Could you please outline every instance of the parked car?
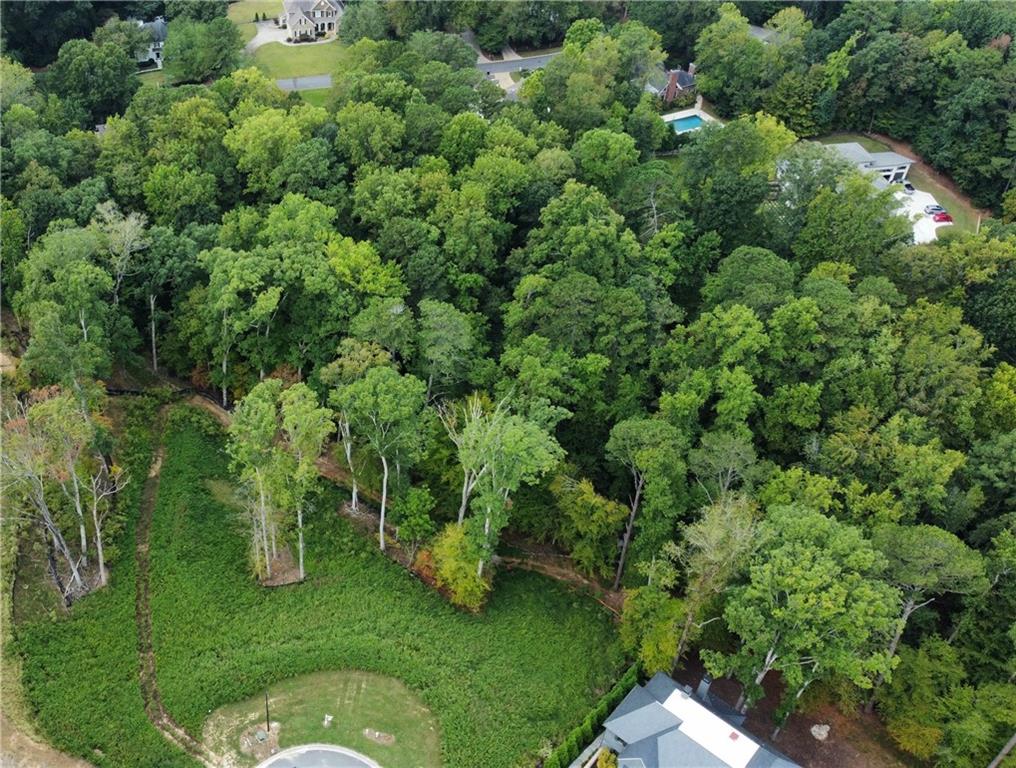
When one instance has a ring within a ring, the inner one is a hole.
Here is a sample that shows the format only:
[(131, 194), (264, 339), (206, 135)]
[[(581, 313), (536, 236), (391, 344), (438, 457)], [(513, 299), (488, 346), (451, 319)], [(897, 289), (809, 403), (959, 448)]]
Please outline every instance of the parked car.
[(950, 223), (954, 221), (951, 215), (944, 211), (933, 214), (933, 221), (940, 223)]
[(945, 213), (946, 209), (939, 205), (935, 204), (929, 205), (924, 207), (924, 212), (929, 215), (933, 215), (937, 213)]
[(908, 181), (904, 181), (902, 185), (904, 193), (908, 195), (913, 195), (916, 190), (914, 186)]

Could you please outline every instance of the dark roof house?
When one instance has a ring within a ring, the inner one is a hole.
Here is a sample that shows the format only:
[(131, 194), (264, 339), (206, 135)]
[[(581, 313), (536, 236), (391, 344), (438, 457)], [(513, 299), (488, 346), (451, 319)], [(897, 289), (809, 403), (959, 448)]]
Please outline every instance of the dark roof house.
[(149, 22), (144, 22), (140, 20), (134, 20), (138, 26), (149, 33), (149, 41), (147, 46), (135, 53), (136, 61), (140, 64), (154, 63), (155, 67), (161, 69), (163, 50), (167, 35), (168, 25), (164, 18), (160, 16)]
[(800, 768), (785, 757), (761, 745), (731, 722), (737, 715), (713, 705), (707, 706), (690, 691), (662, 673), (658, 673), (643, 686), (635, 686), (605, 721), (601, 745), (617, 753), (619, 768)]
[(691, 91), (695, 89), (694, 64), (690, 64), (688, 70), (682, 69), (666, 70), (662, 66), (651, 72), (645, 87), (646, 91), (661, 98), (664, 103), (671, 103), (680, 93)]

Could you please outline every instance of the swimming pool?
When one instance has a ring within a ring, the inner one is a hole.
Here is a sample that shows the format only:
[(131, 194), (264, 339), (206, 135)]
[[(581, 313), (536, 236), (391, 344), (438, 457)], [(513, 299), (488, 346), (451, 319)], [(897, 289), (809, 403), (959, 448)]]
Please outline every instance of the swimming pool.
[(705, 122), (702, 117), (696, 114), (680, 117), (668, 123), (677, 134), (699, 129)]

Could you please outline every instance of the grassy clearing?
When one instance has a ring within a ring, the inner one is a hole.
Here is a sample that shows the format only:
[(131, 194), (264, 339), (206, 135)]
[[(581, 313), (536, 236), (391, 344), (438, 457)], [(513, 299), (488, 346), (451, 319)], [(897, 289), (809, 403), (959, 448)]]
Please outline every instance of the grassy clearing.
[(332, 89), (314, 89), (300, 92), (300, 96), (305, 102), (314, 106), (323, 107), (327, 107)]
[(269, 18), (278, 17), (282, 10), (281, 0), (240, 0), (236, 2), (231, 2), (228, 7), (227, 16), (238, 27), (245, 43), (249, 41), (257, 34), (254, 19), (255, 14), (266, 14)]
[(162, 698), (179, 723), (196, 735), (202, 733), (209, 712), (229, 703), (247, 699), (294, 676), (323, 670), (356, 669), (403, 680), (439, 721), (441, 754), (445, 767), (514, 766), (525, 762), (547, 738), (559, 737), (583, 715), (595, 697), (609, 685), (621, 662), (615, 631), (607, 614), (594, 602), (538, 575), (504, 573), (484, 614), (476, 617), (453, 610), (441, 597), (383, 556), (334, 512), (341, 498), (332, 486), (320, 492), (308, 521), (308, 582), (271, 591), (257, 587), (247, 574), (246, 538), (238, 527), (237, 508), (215, 500), (227, 498), (217, 483), (214, 496), (205, 481), (228, 477), (220, 444), (196, 432), (176, 430), (167, 435), (167, 450), (151, 539), (153, 632)]
[(141, 84), (162, 85), (166, 84), (166, 78), (165, 71), (160, 69), (137, 74)]
[[(102, 768), (197, 768), (198, 764), (169, 744), (148, 721), (143, 710), (138, 672), (137, 636), (134, 617), (136, 564), (133, 557), (134, 529), (141, 492), (151, 458), (153, 446), (154, 403), (148, 399), (122, 398), (117, 403), (124, 409), (126, 430), (118, 436), (117, 459), (127, 467), (133, 478), (120, 500), (130, 512), (120, 543), (125, 552), (113, 568), (111, 585), (77, 602), (69, 616), (55, 619), (45, 615), (20, 621), (16, 628), (16, 646), (23, 659), (23, 679), (26, 698), (36, 713), (35, 724), (51, 744)], [(15, 594), (16, 615), (25, 615), (21, 607)]]
[(334, 73), (342, 60), (345, 48), (336, 38), (326, 43), (317, 43), (297, 45), (285, 45), (281, 43), (269, 43), (259, 47), (254, 53), (254, 63), (268, 76), (275, 79)]
[[(976, 231), (977, 223), (977, 212), (964, 198), (938, 182), (931, 174), (918, 164), (913, 164), (908, 174), (908, 178), (917, 189), (931, 193), (940, 205), (944, 206), (954, 218), (955, 229), (972, 232)], [(863, 135), (854, 133), (836, 133), (818, 139), (819, 143), (827, 144), (847, 142), (856, 142), (870, 152), (881, 152), (891, 149), (887, 145)], [(944, 234), (947, 228), (939, 231)]]
[[(270, 688), (270, 718), (280, 723), (280, 748), (310, 743), (333, 743), (353, 749), (371, 757), (388, 768), (412, 768), (441, 765), (437, 722), (431, 713), (403, 683), (392, 678), (356, 671), (339, 671), (304, 675), (280, 682)], [(209, 718), (204, 730), (206, 743), (218, 754), (224, 755), (234, 751), (238, 766), (254, 765), (255, 759), (236, 751), (242, 734), (265, 722), (264, 697), (259, 695), (248, 700), (219, 709)], [(393, 743), (381, 744), (365, 735), (365, 728), (395, 737)], [(322, 724), (326, 712), (334, 717), (328, 728)]]

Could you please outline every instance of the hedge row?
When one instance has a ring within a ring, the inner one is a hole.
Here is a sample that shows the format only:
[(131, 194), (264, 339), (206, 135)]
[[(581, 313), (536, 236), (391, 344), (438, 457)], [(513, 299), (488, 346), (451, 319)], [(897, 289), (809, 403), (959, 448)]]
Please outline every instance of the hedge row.
[(571, 731), (565, 739), (551, 754), (543, 764), (543, 768), (567, 768), (593, 739), (607, 717), (628, 693), (638, 682), (639, 668), (637, 663), (632, 665), (611, 689), (602, 697), (579, 725)]

